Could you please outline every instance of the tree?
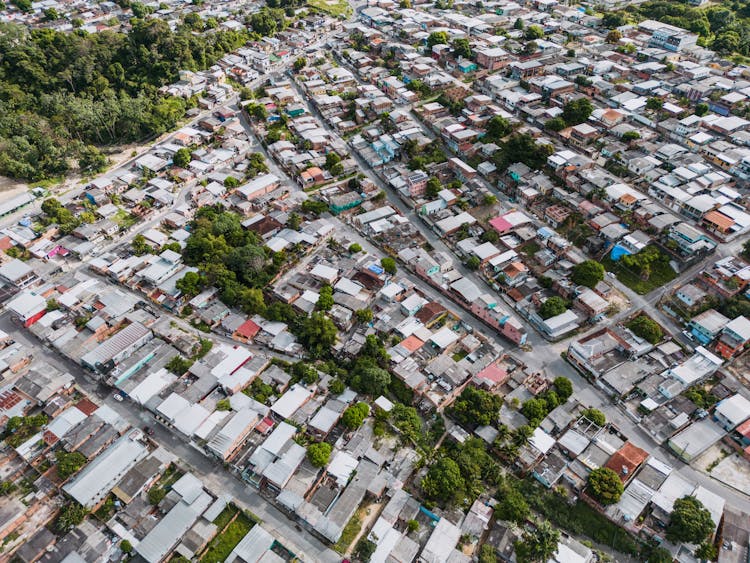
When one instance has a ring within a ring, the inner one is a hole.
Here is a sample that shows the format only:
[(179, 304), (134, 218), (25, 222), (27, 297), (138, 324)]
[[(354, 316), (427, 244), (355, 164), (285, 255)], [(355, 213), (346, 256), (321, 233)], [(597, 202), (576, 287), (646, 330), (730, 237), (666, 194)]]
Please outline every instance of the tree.
[(564, 313), (567, 309), (566, 303), (560, 296), (553, 296), (546, 299), (539, 308), (539, 314), (542, 319), (548, 319)]
[(314, 443), (308, 446), (307, 451), (307, 455), (308, 459), (313, 466), (319, 468), (325, 466), (328, 462), (332, 450), (332, 446), (326, 442), (320, 442), (318, 443)]
[(654, 111), (658, 111), (662, 109), (664, 103), (663, 100), (657, 97), (652, 97), (647, 99), (646, 105), (646, 109)]
[(586, 260), (574, 266), (572, 270), (571, 279), (576, 285), (582, 285), (593, 289), (598, 283), (604, 279), (605, 269), (601, 263), (591, 260)]
[(337, 378), (333, 379), (329, 385), (329, 392), (334, 395), (339, 395), (344, 392), (345, 388), (344, 382), (341, 379)]
[(479, 563), (497, 563), (498, 560), (496, 548), (489, 543), (484, 543), (481, 547), (479, 551), (478, 559)]
[(396, 263), (394, 259), (390, 257), (385, 257), (381, 259), (381, 265), (385, 271), (387, 273), (391, 275), (395, 275), (397, 271)]
[(316, 309), (322, 311), (330, 311), (334, 304), (333, 294), (333, 290), (332, 286), (326, 284), (321, 287), (319, 292), (319, 296), (316, 305)]
[(422, 435), (423, 422), (417, 411), (414, 407), (406, 406), (401, 403), (396, 403), (393, 408), (390, 414), (393, 425), (407, 438), (415, 442), (419, 442)]
[(517, 18), (515, 22), (514, 23), (514, 29), (519, 30), (523, 30), (524, 28), (524, 22), (521, 18)]
[(137, 256), (141, 256), (149, 253), (153, 250), (142, 234), (137, 234), (131, 242), (131, 247), (133, 254)]
[(704, 561), (716, 561), (718, 554), (718, 550), (716, 546), (708, 541), (704, 542), (696, 549), (695, 554), (698, 558)]
[(455, 461), (447, 457), (443, 457), (430, 467), (427, 473), (421, 482), (421, 486), (427, 497), (445, 504), (450, 504), (461, 495), (464, 489), (465, 483), (459, 467)]
[(530, 25), (525, 31), (524, 36), (526, 40), (535, 40), (540, 39), (544, 37), (544, 32), (542, 27), (538, 25)]
[(369, 413), (369, 407), (367, 403), (361, 402), (357, 403), (346, 408), (341, 419), (342, 423), (347, 429), (354, 430), (360, 427)]
[(325, 355), (336, 341), (337, 335), (337, 330), (333, 322), (323, 312), (314, 312), (300, 323), (300, 327), (297, 335), (300, 341), (306, 348), (312, 357), (319, 357)]
[(542, 398), (533, 398), (524, 402), (521, 409), (522, 414), (528, 419), (531, 426), (536, 427), (544, 418), (548, 412), (547, 402)]
[(695, 115), (696, 115), (700, 117), (704, 116), (709, 112), (709, 108), (708, 104), (704, 103), (700, 103), (696, 105), (695, 110)]
[(598, 426), (603, 427), (606, 423), (606, 418), (603, 412), (597, 409), (593, 408), (589, 408), (582, 411), (582, 416), (586, 417), (590, 421)]
[(438, 179), (434, 177), (430, 177), (426, 184), (426, 188), (425, 195), (430, 198), (435, 198), (442, 189), (442, 185)]
[(187, 296), (191, 297), (197, 295), (203, 290), (204, 281), (199, 273), (191, 271), (187, 273), (175, 283), (175, 287)]
[(558, 132), (566, 128), (567, 126), (565, 121), (562, 117), (558, 116), (546, 121), (544, 125), (545, 128), (551, 131)]
[(553, 381), (553, 386), (558, 397), (560, 398), (561, 402), (566, 402), (573, 392), (573, 388), (572, 383), (567, 377), (561, 376), (557, 376)]
[(453, 49), (454, 55), (468, 59), (471, 59), (473, 55), (468, 39), (464, 38), (458, 38), (454, 39), (451, 45)]
[(298, 72), (304, 68), (307, 64), (307, 60), (303, 57), (299, 57), (294, 61), (293, 68), (295, 72)]
[(560, 537), (559, 531), (553, 528), (549, 522), (545, 521), (538, 524), (534, 530), (524, 532), (522, 539), (515, 543), (515, 550), (518, 563), (543, 563), (549, 560), (557, 550)]
[(618, 30), (614, 29), (614, 30), (609, 31), (606, 37), (606, 41), (611, 44), (615, 44), (619, 42), (622, 38), (622, 33)]
[(466, 260), (465, 264), (468, 269), (473, 271), (478, 269), (481, 265), (481, 261), (477, 256), (473, 255)]
[(699, 500), (692, 496), (686, 496), (675, 501), (670, 518), (670, 522), (666, 530), (666, 536), (668, 540), (675, 543), (680, 542), (699, 544), (709, 537), (714, 530), (715, 526), (710, 513)]
[(70, 502), (62, 507), (55, 521), (54, 527), (57, 532), (62, 534), (67, 532), (82, 522), (88, 514), (88, 510), (76, 502)]
[(637, 336), (644, 339), (652, 344), (656, 344), (662, 340), (663, 334), (661, 327), (649, 317), (645, 315), (640, 315), (627, 324), (627, 327)]
[(126, 539), (123, 539), (120, 543), (120, 548), (123, 553), (129, 554), (133, 551), (133, 547), (131, 543)]
[(522, 493), (510, 486), (505, 485), (497, 492), (498, 503), (495, 507), (495, 515), (502, 520), (514, 522), (520, 524), (526, 521), (530, 515), (530, 509)]
[(186, 359), (179, 355), (172, 358), (165, 366), (166, 369), (176, 376), (180, 377), (186, 373), (192, 365), (194, 361)]
[(490, 139), (499, 140), (506, 136), (512, 132), (512, 126), (510, 122), (503, 117), (498, 115), (499, 116), (494, 116), (487, 121), (486, 126), (486, 134)]
[(58, 450), (56, 454), (57, 472), (59, 477), (64, 480), (75, 473), (87, 462), (87, 458), (79, 452), (68, 453), (63, 450)]
[(449, 414), (458, 422), (463, 425), (472, 426), (482, 426), (494, 424), (497, 420), (502, 403), (502, 398), (496, 395), (468, 385), (462, 392), (449, 409)]
[(21, 11), (26, 13), (32, 11), (32, 4), (31, 0), (11, 0), (12, 4), (13, 4)]
[(354, 254), (358, 253), (362, 251), (362, 246), (357, 243), (353, 243), (348, 247), (348, 251), (352, 254)]
[(410, 534), (411, 533), (412, 533), (419, 530), (419, 524), (417, 520), (412, 519), (408, 521), (407, 522), (407, 528)]
[(216, 406), (216, 410), (219, 411), (230, 411), (231, 409), (231, 404), (228, 398), (226, 398), (218, 401), (217, 400)]
[(523, 53), (527, 55), (532, 55), (538, 51), (539, 47), (537, 42), (535, 41), (528, 41), (524, 46)]
[(378, 396), (384, 393), (391, 381), (391, 377), (388, 371), (380, 367), (371, 358), (362, 358), (356, 364), (354, 370), (354, 374), (350, 382), (351, 387), (362, 393), (373, 396)]
[(590, 116), (594, 109), (590, 100), (584, 96), (566, 103), (563, 109), (562, 117), (568, 126), (573, 126), (585, 122)]
[(601, 504), (608, 505), (617, 503), (620, 499), (624, 491), (624, 487), (622, 481), (616, 472), (606, 467), (599, 467), (589, 473), (588, 480), (588, 485), (593, 495)]
[(373, 313), (371, 309), (367, 308), (363, 309), (355, 310), (355, 316), (357, 319), (357, 321), (363, 324), (366, 324), (372, 321), (373, 317)]
[(433, 32), (428, 36), (427, 41), (427, 48), (430, 49), (435, 45), (442, 44), (448, 44), (449, 40), (449, 36), (447, 32), (443, 31)]
[(357, 543), (354, 552), (357, 561), (368, 562), (375, 551), (377, 547), (376, 544), (366, 538), (364, 535)]
[(79, 150), (77, 159), (80, 171), (86, 174), (98, 173), (106, 169), (109, 163), (108, 159), (99, 149), (92, 145), (86, 145)]
[(636, 131), (627, 131), (621, 137), (623, 141), (629, 142), (637, 140), (641, 138), (641, 134)]

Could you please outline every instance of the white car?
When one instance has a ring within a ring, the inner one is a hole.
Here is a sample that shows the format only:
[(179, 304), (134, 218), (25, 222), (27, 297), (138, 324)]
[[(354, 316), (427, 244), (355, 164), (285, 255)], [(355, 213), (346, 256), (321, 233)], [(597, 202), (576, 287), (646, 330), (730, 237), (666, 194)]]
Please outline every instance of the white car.
[(121, 402), (123, 401), (123, 397), (119, 393), (115, 393), (113, 396), (113, 399), (119, 402)]

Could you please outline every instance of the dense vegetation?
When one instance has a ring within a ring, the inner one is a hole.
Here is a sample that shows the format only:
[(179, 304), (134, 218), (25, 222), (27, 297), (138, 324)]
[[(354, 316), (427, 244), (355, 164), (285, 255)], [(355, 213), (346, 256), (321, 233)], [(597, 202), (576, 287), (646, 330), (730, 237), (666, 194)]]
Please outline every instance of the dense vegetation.
[(29, 29), (13, 24), (0, 24), (0, 132), (0, 174), (30, 180), (41, 180), (65, 174), (74, 158), (83, 170), (95, 171), (107, 162), (96, 147), (139, 140), (160, 134), (173, 127), (184, 114), (187, 103), (184, 99), (162, 96), (157, 92), (160, 87), (177, 79), (179, 70), (198, 70), (206, 68), (226, 53), (244, 44), (248, 37), (246, 32), (222, 31), (204, 35), (194, 33), (188, 25), (173, 32), (165, 21), (133, 19), (130, 33), (103, 32), (94, 34), (60, 32), (49, 29)]
[(637, 5), (630, 6), (627, 11), (606, 14), (603, 21), (604, 25), (611, 28), (618, 27), (634, 20), (654, 19), (689, 30), (700, 35), (700, 43), (722, 54), (729, 55), (736, 53), (746, 56), (750, 56), (750, 4), (742, 0), (726, 0), (701, 7), (690, 7), (687, 2), (677, 2), (666, 0), (656, 0)]

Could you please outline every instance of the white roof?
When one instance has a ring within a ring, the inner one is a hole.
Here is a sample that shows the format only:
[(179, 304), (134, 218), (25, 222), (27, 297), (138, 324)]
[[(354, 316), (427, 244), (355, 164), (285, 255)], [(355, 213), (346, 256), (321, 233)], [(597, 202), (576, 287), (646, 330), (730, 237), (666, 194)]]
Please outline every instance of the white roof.
[(142, 405), (165, 389), (178, 378), (163, 367), (159, 370), (151, 373), (134, 388), (129, 394), (130, 398)]
[(298, 383), (290, 388), (275, 402), (271, 408), (273, 412), (286, 419), (290, 418), (315, 392)]
[(327, 467), (328, 474), (334, 477), (339, 485), (340, 486), (345, 486), (353, 472), (355, 471), (358, 465), (358, 460), (347, 452), (341, 451), (337, 451)]
[(715, 414), (723, 416), (733, 427), (740, 424), (750, 416), (750, 401), (741, 395), (736, 394), (721, 401), (716, 408)]
[(441, 349), (445, 349), (455, 342), (459, 339), (459, 334), (455, 332), (448, 327), (445, 326), (435, 333), (431, 335), (430, 340), (432, 342)]
[(540, 428), (537, 427), (529, 439), (529, 443), (545, 455), (555, 444), (555, 439)]
[(362, 291), (362, 287), (348, 278), (342, 278), (334, 285), (334, 289), (341, 292), (351, 296), (357, 296)]
[(46, 299), (40, 295), (37, 294), (30, 291), (23, 291), (10, 301), (5, 307), (14, 313), (24, 320), (46, 308)]
[(739, 336), (745, 340), (750, 340), (750, 320), (743, 316), (739, 316), (728, 323), (724, 328), (725, 331), (731, 331)]
[(333, 283), (338, 276), (338, 269), (322, 264), (316, 264), (310, 272), (310, 275), (329, 282), (329, 283)]
[(148, 449), (139, 441), (131, 439), (130, 435), (124, 435), (86, 466), (74, 479), (63, 487), (68, 494), (82, 505), (89, 508), (99, 503), (111, 490), (128, 470), (138, 461), (148, 454)]
[(281, 422), (267, 438), (262, 445), (263, 449), (274, 455), (278, 455), (286, 443), (297, 433), (297, 428), (285, 422)]

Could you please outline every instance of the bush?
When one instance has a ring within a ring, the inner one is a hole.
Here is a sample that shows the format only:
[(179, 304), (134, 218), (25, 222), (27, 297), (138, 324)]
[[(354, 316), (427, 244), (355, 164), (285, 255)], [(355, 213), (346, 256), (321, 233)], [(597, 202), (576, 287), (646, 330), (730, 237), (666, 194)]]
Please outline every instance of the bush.
[(369, 413), (369, 406), (363, 402), (359, 402), (348, 407), (344, 412), (342, 416), (342, 424), (347, 428), (353, 430), (360, 427)]
[(353, 254), (358, 253), (362, 251), (362, 247), (358, 243), (354, 243), (349, 246), (348, 251)]
[(601, 427), (606, 424), (606, 418), (603, 412), (594, 408), (590, 408), (586, 409), (582, 412), (582, 415), (595, 424)]
[(591, 260), (587, 260), (573, 267), (571, 279), (576, 285), (582, 285), (591, 288), (595, 287), (598, 283), (604, 279), (605, 269), (603, 265), (598, 262)]

